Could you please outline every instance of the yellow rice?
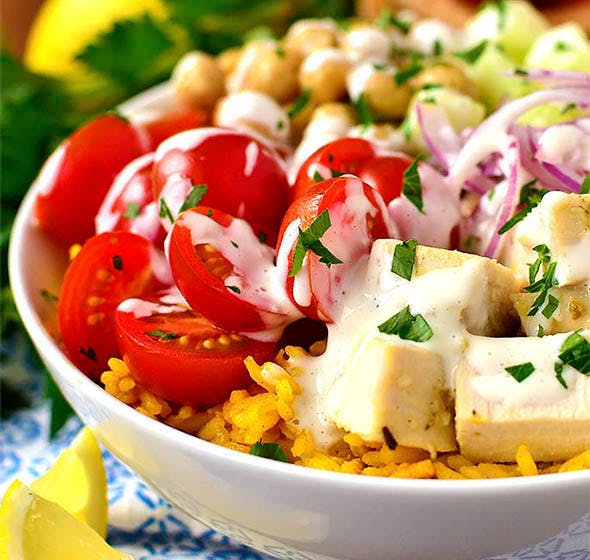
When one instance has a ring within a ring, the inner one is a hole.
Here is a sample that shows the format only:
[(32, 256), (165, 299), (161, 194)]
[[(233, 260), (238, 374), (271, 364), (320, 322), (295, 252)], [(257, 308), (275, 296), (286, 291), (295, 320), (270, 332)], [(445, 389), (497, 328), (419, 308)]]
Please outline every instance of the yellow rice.
[[(453, 479), (472, 479), (529, 476), (540, 474), (572, 471), (590, 468), (590, 450), (561, 463), (536, 464), (526, 446), (521, 445), (516, 452), (514, 464), (483, 463), (475, 464), (458, 453), (445, 453), (432, 458), (427, 451), (398, 445), (393, 451), (382, 442), (364, 441), (358, 434), (348, 433), (325, 452), (317, 449), (309, 432), (291, 423), (294, 417), (292, 406), (297, 395), (302, 390), (288, 371), (285, 354), (281, 353), (275, 361), (260, 366), (250, 357), (245, 362), (253, 382), (248, 389), (233, 391), (225, 403), (201, 412), (190, 406), (171, 403), (155, 395), (136, 382), (125, 362), (116, 358), (109, 360), (110, 370), (103, 373), (101, 379), (108, 392), (145, 415), (200, 438), (248, 454), (251, 446), (259, 441), (279, 444), (291, 462), (300, 465), (329, 471), (394, 478)], [(290, 357), (304, 352), (301, 348), (287, 347), (285, 351)]]

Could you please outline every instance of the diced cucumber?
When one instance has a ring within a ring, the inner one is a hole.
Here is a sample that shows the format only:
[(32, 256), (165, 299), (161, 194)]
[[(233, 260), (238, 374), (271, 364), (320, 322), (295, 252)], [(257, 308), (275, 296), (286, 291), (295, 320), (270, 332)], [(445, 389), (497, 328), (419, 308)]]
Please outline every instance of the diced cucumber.
[(532, 68), (560, 70), (567, 70), (590, 73), (590, 43), (582, 27), (578, 24), (572, 22), (555, 27), (539, 36), (525, 57), (524, 66)]
[(574, 104), (555, 103), (551, 103), (534, 108), (529, 111), (518, 120), (519, 124), (535, 126), (536, 127), (544, 127), (559, 123), (576, 119), (585, 116), (590, 116), (590, 110), (580, 108)]
[(496, 2), (489, 2), (466, 24), (466, 31), (471, 43), (475, 44), (483, 39), (489, 39), (501, 45), (505, 50), (509, 58), (517, 64), (521, 64), (526, 54), (538, 36), (549, 28), (549, 22), (531, 4), (522, 0), (500, 0)]

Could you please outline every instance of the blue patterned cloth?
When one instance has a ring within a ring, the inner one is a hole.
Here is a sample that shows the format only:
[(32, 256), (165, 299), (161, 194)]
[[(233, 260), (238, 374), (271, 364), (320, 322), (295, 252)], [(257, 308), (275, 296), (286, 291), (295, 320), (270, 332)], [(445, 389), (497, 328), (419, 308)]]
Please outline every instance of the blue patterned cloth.
[[(269, 557), (242, 546), (194, 521), (153, 492), (148, 486), (108, 452), (104, 450), (103, 455), (107, 472), (109, 503), (109, 542), (117, 548), (133, 555), (136, 560), (159, 559), (173, 560), (190, 558), (197, 560), (270, 560)], [(3, 422), (0, 432), (0, 496), (16, 477), (27, 483), (43, 474), (53, 463), (58, 454), (70, 443), (81, 427), (81, 422), (73, 417), (52, 441), (48, 441), (49, 421), (49, 406), (41, 400), (42, 388), (39, 374), (29, 367), (23, 368), (17, 364), (27, 362), (24, 356), (15, 366), (3, 370), (2, 375), (30, 395), (35, 405), (28, 409), (19, 411)], [(590, 560), (590, 516), (587, 516), (556, 537), (509, 555), (496, 556), (487, 560)]]

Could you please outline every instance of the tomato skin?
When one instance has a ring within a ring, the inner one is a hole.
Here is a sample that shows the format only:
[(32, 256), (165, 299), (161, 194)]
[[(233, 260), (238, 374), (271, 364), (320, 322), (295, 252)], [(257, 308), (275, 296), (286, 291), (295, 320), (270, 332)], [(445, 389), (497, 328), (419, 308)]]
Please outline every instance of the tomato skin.
[(115, 336), (114, 321), (116, 307), (123, 300), (163, 286), (152, 274), (153, 247), (147, 239), (128, 232), (101, 233), (89, 239), (67, 269), (60, 292), (57, 309), (59, 330), (67, 355), (75, 365), (91, 378), (97, 379), (106, 368), (108, 359), (119, 354)]
[(147, 122), (143, 125), (149, 137), (151, 150), (155, 150), (163, 141), (172, 136), (183, 131), (204, 126), (207, 122), (208, 118), (205, 112), (194, 110), (183, 110), (165, 114), (161, 117), (155, 120)]
[[(243, 298), (245, 293), (237, 294), (226, 286), (224, 277), (237, 274), (233, 264), (217, 250), (198, 251), (193, 243), (192, 231), (184, 225), (185, 215), (196, 214), (205, 216), (227, 229), (234, 220), (232, 216), (210, 208), (198, 206), (185, 212), (177, 221), (173, 227), (168, 248), (168, 259), (176, 285), (191, 307), (218, 327), (230, 331), (253, 331), (266, 329), (267, 325), (259, 307)], [(273, 252), (267, 247), (266, 266), (271, 266)], [(241, 239), (239, 251), (247, 251), (248, 248)], [(210, 249), (215, 248), (214, 244), (203, 242), (200, 246), (209, 246)], [(272, 243), (275, 239), (267, 234), (266, 243)], [(261, 246), (261, 242), (257, 237), (253, 242), (257, 246)], [(223, 271), (223, 277), (215, 272), (216, 269)], [(257, 265), (264, 266), (265, 262), (261, 259)]]
[(401, 194), (403, 182), (403, 175), (407, 168), (412, 164), (413, 160), (411, 158), (401, 155), (390, 155), (378, 156), (370, 159), (360, 166), (358, 173), (359, 178), (379, 191), (384, 200), (386, 205), (392, 200), (399, 197)]
[[(355, 263), (363, 256), (369, 254), (372, 243), (375, 239), (390, 237), (392, 232), (386, 208), (378, 191), (354, 176), (346, 175), (341, 177), (326, 180), (319, 183), (294, 202), (286, 213), (279, 234), (277, 263), (282, 267), (282, 276), (290, 299), (303, 315), (311, 319), (332, 323), (334, 310), (346, 291), (347, 281)], [(311, 251), (306, 251), (307, 268), (303, 268), (295, 277), (289, 275), (292, 268), (296, 242), (291, 236), (295, 219), (300, 221), (298, 228), (306, 229), (324, 210), (329, 212), (331, 226), (320, 240), (342, 263), (329, 266), (320, 262), (320, 257)], [(351, 208), (346, 204), (348, 197), (363, 195), (373, 214), (356, 212), (354, 202)], [(296, 297), (296, 282), (300, 282), (304, 293), (309, 292), (309, 301), (304, 303)]]
[(330, 175), (336, 176), (344, 174), (358, 175), (359, 169), (369, 160), (375, 157), (376, 152), (372, 143), (364, 139), (358, 138), (341, 138), (325, 145), (312, 154), (303, 164), (299, 170), (294, 187), (291, 190), (291, 201), (295, 200), (307, 191), (315, 187), (318, 182), (313, 176), (318, 171), (324, 180), (330, 178)]
[[(276, 232), (287, 206), (288, 184), (283, 162), (274, 151), (247, 134), (219, 128), (202, 128), (177, 134), (161, 144), (156, 153), (153, 176), (155, 200), (164, 198), (175, 216), (192, 185), (206, 184), (208, 189), (201, 203)], [(173, 177), (176, 183), (172, 188), (166, 182)]]
[[(233, 390), (244, 388), (251, 382), (244, 363), (245, 357), (252, 356), (259, 363), (273, 359), (276, 343), (261, 342), (234, 335), (229, 335), (213, 326), (203, 317), (190, 311), (160, 314), (137, 318), (134, 313), (118, 309), (116, 316), (117, 336), (120, 350), (135, 379), (158, 396), (178, 403), (201, 407), (216, 405), (225, 401)], [(179, 338), (165, 340), (146, 334), (157, 329), (174, 334)], [(208, 339), (208, 348), (201, 343)]]
[[(151, 175), (153, 163), (153, 152), (142, 156), (131, 162), (117, 175), (95, 218), (96, 234), (111, 231), (129, 231), (145, 237), (154, 243), (157, 247), (162, 247), (166, 234), (159, 217), (159, 209), (153, 198)], [(137, 205), (138, 211), (137, 216), (132, 218), (126, 216), (132, 204)]]
[(143, 131), (119, 117), (112, 114), (106, 114), (91, 121), (80, 128), (64, 141), (46, 163), (40, 173), (38, 181), (42, 183), (41, 192), (37, 195), (35, 214), (41, 228), (57, 240), (67, 245), (84, 242), (94, 234), (94, 218), (116, 175), (129, 162), (147, 152), (148, 147)]

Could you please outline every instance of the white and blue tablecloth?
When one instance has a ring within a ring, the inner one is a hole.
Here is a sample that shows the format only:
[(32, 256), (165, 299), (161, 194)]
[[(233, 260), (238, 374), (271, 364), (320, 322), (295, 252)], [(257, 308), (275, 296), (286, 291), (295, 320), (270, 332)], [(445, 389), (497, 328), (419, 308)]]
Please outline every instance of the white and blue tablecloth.
[[(159, 558), (167, 560), (191, 558), (197, 560), (270, 560), (268, 557), (236, 543), (193, 520), (161, 498), (125, 466), (105, 450), (103, 454), (108, 478), (109, 512), (109, 542), (117, 548), (131, 554), (138, 560)], [(53, 463), (58, 454), (70, 443), (81, 427), (81, 422), (76, 418), (70, 419), (53, 440), (49, 441), (49, 405), (42, 400), (42, 376), (32, 368), (21, 366), (26, 357), (1, 371), (4, 378), (9, 378), (11, 383), (28, 394), (34, 404), (30, 407), (16, 412), (2, 422), (0, 433), (0, 496), (16, 477), (27, 483), (43, 474)], [(497, 556), (490, 560), (590, 560), (590, 514), (567, 529), (564, 533), (536, 545), (508, 555)]]

